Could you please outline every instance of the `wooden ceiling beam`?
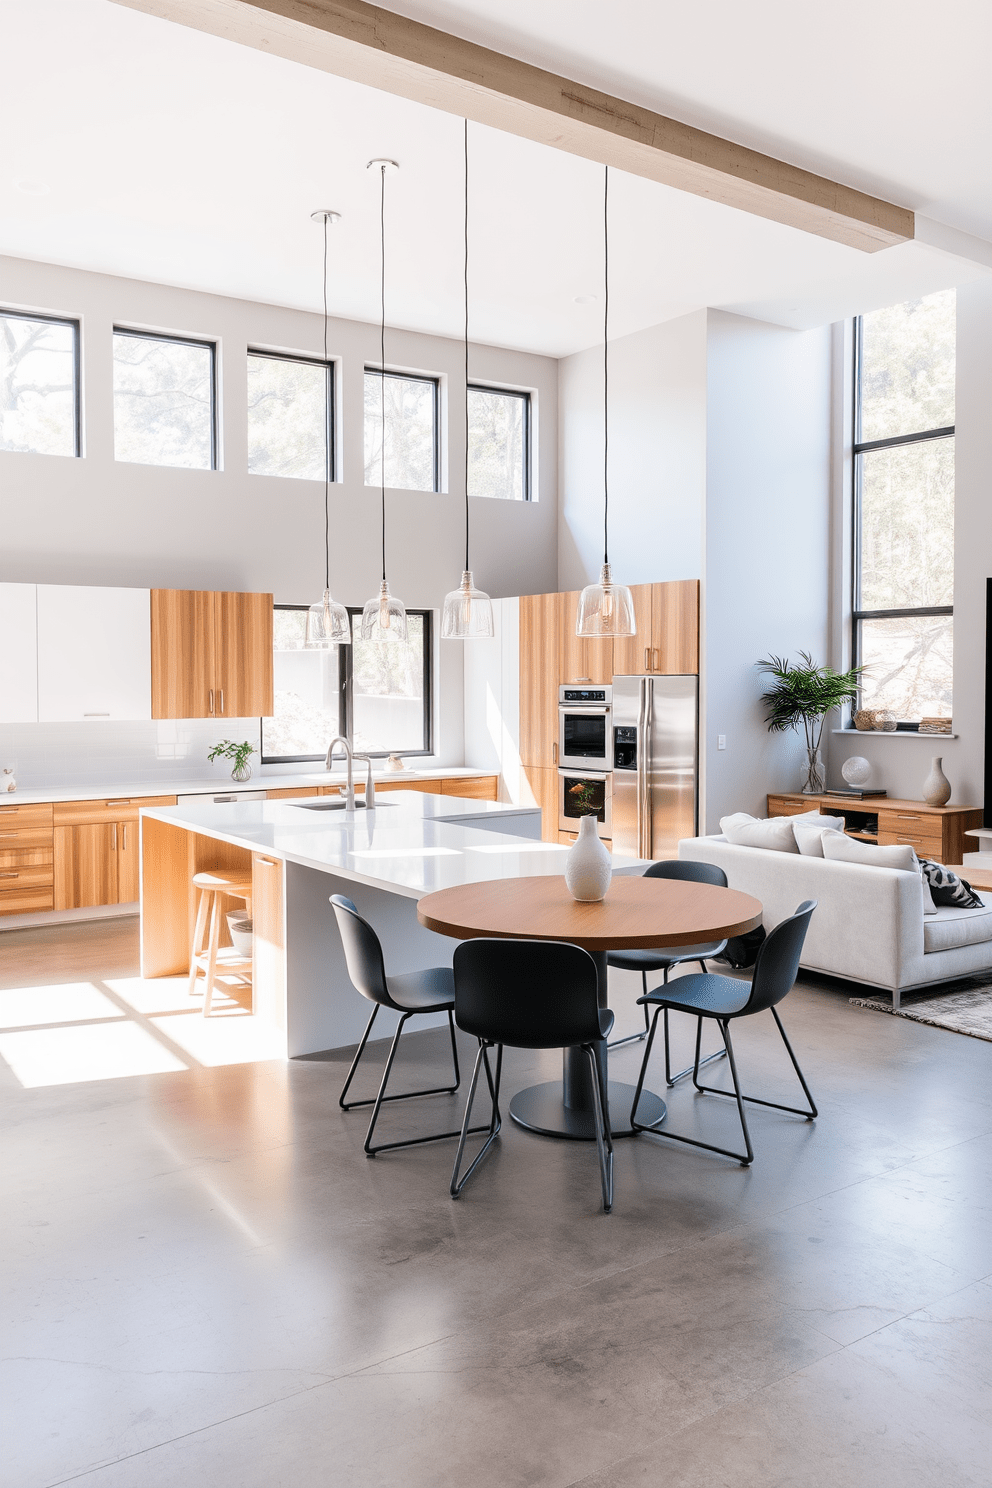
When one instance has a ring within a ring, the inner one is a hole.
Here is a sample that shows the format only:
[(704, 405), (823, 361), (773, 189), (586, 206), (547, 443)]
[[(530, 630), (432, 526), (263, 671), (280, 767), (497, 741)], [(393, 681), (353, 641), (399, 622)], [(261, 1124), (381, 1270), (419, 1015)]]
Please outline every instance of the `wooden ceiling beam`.
[(179, 23), (421, 103), (868, 252), (873, 252), (914, 238), (913, 212), (621, 99), (359, 0), (114, 0), (118, 4)]

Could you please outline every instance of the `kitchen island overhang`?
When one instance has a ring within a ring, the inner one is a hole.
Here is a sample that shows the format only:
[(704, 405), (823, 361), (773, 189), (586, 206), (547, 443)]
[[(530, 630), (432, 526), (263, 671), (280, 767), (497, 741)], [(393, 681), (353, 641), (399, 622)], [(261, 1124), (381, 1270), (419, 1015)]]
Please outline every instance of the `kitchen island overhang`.
[[(451, 964), (456, 942), (426, 929), (417, 920), (417, 903), (427, 893), (464, 883), (491, 882), (496, 893), (501, 879), (563, 873), (568, 846), (540, 841), (540, 809), (397, 790), (373, 810), (315, 807), (314, 800), (195, 803), (145, 810), (141, 817), (141, 952), (143, 977), (187, 974), (195, 906), (192, 880), (194, 873), (213, 868), (253, 873), (253, 1014), (277, 1030), (286, 1058), (354, 1046), (367, 1022), (367, 1005), (351, 985), (329, 897), (338, 892), (352, 899), (380, 936), (388, 970), (404, 971)], [(615, 872), (640, 872), (644, 865), (627, 858), (613, 862)], [(383, 1009), (381, 1037), (392, 1033), (396, 1018)]]

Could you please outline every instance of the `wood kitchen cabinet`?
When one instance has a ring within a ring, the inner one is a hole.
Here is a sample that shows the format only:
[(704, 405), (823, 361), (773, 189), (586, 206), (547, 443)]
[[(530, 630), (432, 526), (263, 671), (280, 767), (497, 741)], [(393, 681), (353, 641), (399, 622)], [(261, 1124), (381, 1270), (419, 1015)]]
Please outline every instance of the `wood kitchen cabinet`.
[(202, 591), (151, 590), (151, 676), (152, 718), (234, 718), (272, 716), (273, 708), (273, 607), (271, 594)]
[[(559, 683), (588, 682), (602, 684), (611, 684), (614, 673), (614, 642), (612, 638), (607, 639), (578, 637), (575, 632), (580, 591), (573, 591), (559, 595)], [(557, 689), (555, 689), (555, 705), (557, 709)]]
[(60, 802), (49, 808), (53, 811), (54, 909), (60, 910), (133, 903), (139, 898), (139, 808), (175, 804), (175, 796), (132, 799)]
[(637, 675), (645, 673), (664, 675), (694, 675), (699, 671), (699, 580), (683, 580), (631, 586), (637, 629), (636, 636), (613, 640), (613, 675)]
[(0, 807), (0, 915), (16, 914), (50, 911), (53, 907), (53, 846), (52, 807), (50, 803), (19, 805), (3, 803)]
[(519, 604), (519, 752), (522, 766), (544, 768), (552, 763), (557, 742), (557, 704), (559, 680), (559, 660), (560, 596), (555, 593), (520, 597)]

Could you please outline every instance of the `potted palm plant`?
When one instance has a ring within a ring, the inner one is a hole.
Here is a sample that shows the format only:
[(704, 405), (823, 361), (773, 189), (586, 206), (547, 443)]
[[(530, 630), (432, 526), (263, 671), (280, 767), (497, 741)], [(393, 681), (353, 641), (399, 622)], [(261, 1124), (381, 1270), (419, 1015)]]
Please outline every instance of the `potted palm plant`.
[(807, 754), (806, 776), (802, 788), (803, 793), (818, 794), (825, 788), (825, 771), (818, 756), (824, 720), (827, 714), (847, 700), (856, 699), (862, 667), (856, 667), (842, 673), (816, 663), (810, 653), (800, 651), (798, 665), (773, 655), (756, 663), (758, 670), (771, 676), (774, 684), (760, 698), (766, 709), (766, 721), (769, 731), (776, 732), (803, 727)]

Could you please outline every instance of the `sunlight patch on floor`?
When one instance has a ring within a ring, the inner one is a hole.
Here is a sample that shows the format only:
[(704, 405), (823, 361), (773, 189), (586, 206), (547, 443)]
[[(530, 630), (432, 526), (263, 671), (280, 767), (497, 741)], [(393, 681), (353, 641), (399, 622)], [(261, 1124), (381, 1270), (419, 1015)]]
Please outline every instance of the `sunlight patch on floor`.
[(22, 1086), (31, 1088), (186, 1070), (188, 1066), (145, 1029), (124, 1017), (115, 1022), (52, 1027), (0, 1034), (0, 1054)]
[(90, 982), (79, 982), (44, 986), (30, 986), (0, 990), (0, 1031), (46, 1024), (59, 1024), (94, 1019), (120, 1018), (125, 1015), (114, 1002)]

